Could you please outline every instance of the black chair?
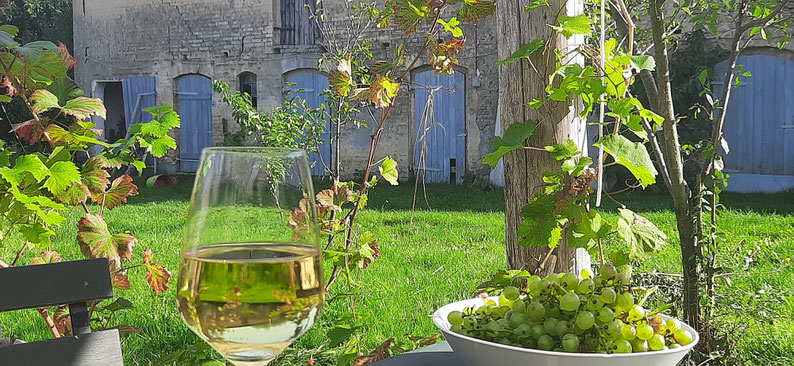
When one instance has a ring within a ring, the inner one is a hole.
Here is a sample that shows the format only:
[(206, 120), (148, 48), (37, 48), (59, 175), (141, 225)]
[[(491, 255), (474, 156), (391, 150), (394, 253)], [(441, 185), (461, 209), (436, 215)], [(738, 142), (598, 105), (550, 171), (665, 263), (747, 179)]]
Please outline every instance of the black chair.
[(94, 259), (48, 264), (14, 267), (0, 269), (0, 312), (64, 304), (68, 304), (74, 336), (58, 338), (4, 347), (0, 348), (0, 365), (29, 366), (51, 365), (56, 366), (119, 366), (123, 364), (119, 333), (116, 329), (95, 332), (91, 333), (86, 302), (94, 300), (113, 298), (113, 292), (107, 258)]

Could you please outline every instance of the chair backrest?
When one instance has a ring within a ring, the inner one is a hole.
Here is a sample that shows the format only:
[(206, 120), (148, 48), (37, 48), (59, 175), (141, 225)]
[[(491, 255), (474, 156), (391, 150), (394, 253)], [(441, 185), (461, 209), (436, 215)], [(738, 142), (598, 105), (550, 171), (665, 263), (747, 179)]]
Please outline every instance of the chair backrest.
[(114, 329), (91, 333), (86, 302), (96, 300), (112, 298), (113, 292), (107, 258), (85, 260), (48, 264), (14, 267), (0, 269), (0, 312), (30, 308), (68, 304), (74, 336), (58, 338), (4, 347), (0, 348), (0, 365), (14, 365), (93, 366), (106, 365), (110, 366), (123, 365), (119, 335), (118, 331)]

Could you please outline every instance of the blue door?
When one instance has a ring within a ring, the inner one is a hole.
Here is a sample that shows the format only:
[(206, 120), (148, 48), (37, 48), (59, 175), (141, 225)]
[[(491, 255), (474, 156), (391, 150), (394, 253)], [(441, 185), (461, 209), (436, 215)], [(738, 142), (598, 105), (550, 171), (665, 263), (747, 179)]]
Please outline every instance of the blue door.
[[(308, 107), (313, 108), (320, 108), (325, 102), (325, 97), (320, 94), (330, 86), (327, 77), (322, 73), (312, 69), (301, 69), (290, 72), (286, 76), (286, 82), (296, 84), (288, 87), (307, 103)], [(329, 168), (331, 164), (330, 125), (330, 121), (326, 119), (326, 125), (322, 137), (324, 141), (318, 146), (319, 154), (309, 153), (309, 162), (311, 166), (312, 175), (325, 175), (328, 173), (325, 169), (326, 164)]]
[[(437, 75), (431, 70), (427, 70), (414, 75), (414, 82), (419, 85), (414, 85), (415, 125), (414, 152), (413, 171), (427, 182), (450, 183), (461, 183), (466, 168), (465, 155), (466, 136), (465, 131), (465, 75), (459, 71), (450, 76)], [(430, 103), (430, 92), (428, 88), (436, 89), (433, 93), (432, 109)]]
[[(748, 55), (738, 57), (737, 65), (743, 65), (743, 70), (751, 73), (751, 77), (741, 77), (741, 84), (733, 90), (729, 102), (723, 134), (729, 146), (729, 153), (724, 158), (726, 171), (751, 174), (794, 175), (794, 97), (794, 60), (768, 55)], [(724, 74), (727, 68), (727, 62), (723, 62), (715, 66), (715, 98), (722, 96)]]
[(179, 142), (180, 162), (180, 170), (186, 172), (196, 172), (202, 148), (213, 146), (212, 128), (212, 92), (210, 79), (202, 75), (181, 75), (177, 80), (177, 84), (178, 112), (181, 118), (180, 138)]
[(155, 77), (151, 76), (126, 78), (122, 80), (122, 85), (124, 104), (126, 126), (128, 130), (132, 124), (143, 122), (148, 122), (152, 120), (152, 116), (143, 110), (147, 108), (156, 106), (156, 88)]

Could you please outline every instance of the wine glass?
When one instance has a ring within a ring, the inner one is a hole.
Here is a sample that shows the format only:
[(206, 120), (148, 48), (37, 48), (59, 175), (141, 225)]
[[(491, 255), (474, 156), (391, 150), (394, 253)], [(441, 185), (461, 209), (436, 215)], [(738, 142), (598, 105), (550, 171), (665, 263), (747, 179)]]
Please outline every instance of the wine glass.
[(234, 365), (266, 365), (313, 325), (322, 307), (324, 296), (321, 254), (316, 209), (310, 171), (306, 154), (300, 150), (248, 147), (204, 148), (195, 180), (182, 251), (177, 292), (178, 309), (187, 326)]

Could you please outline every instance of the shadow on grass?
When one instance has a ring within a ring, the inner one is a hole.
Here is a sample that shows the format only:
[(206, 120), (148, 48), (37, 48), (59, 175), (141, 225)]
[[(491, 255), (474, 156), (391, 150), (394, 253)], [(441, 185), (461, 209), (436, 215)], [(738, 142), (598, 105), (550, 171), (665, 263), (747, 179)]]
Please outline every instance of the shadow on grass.
[(188, 202), (192, 191), (194, 179), (194, 175), (177, 175), (177, 185), (155, 188), (146, 187), (146, 177), (134, 177), (134, 182), (138, 187), (139, 194), (128, 199), (129, 204), (135, 205), (140, 204), (174, 201), (183, 201)]
[[(726, 209), (765, 214), (778, 214), (785, 215), (794, 214), (794, 190), (777, 193), (745, 193), (723, 192), (720, 197), (720, 201)], [(633, 211), (644, 212), (673, 211), (673, 205), (672, 198), (669, 193), (644, 191), (638, 190), (623, 193), (613, 196), (616, 200), (625, 205)], [(616, 212), (618, 205), (605, 196), (602, 200), (602, 206), (605, 211)]]

